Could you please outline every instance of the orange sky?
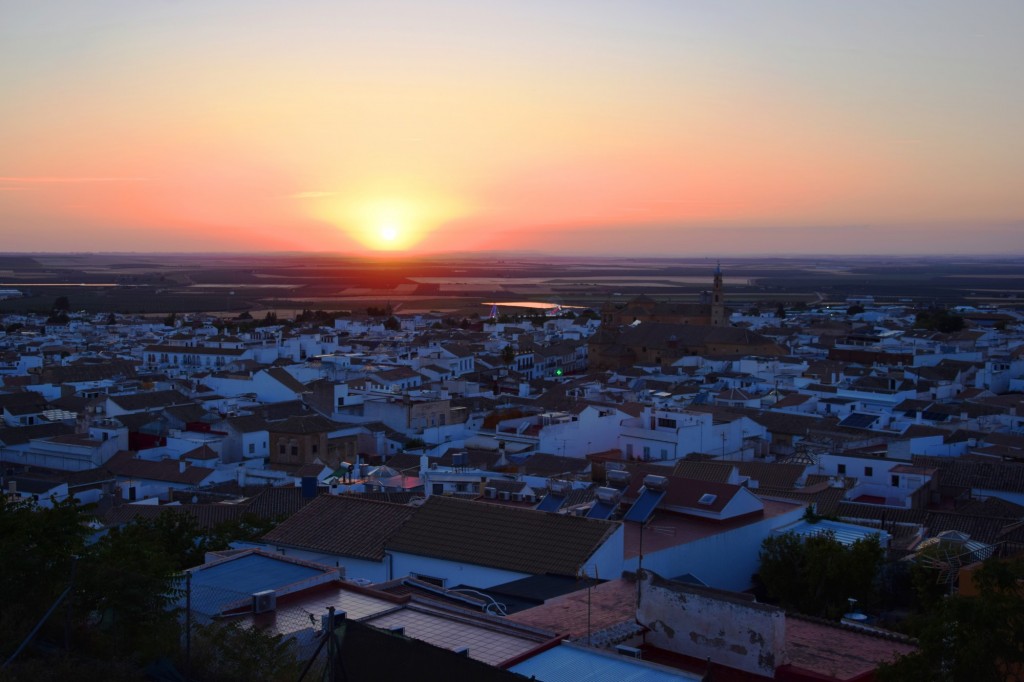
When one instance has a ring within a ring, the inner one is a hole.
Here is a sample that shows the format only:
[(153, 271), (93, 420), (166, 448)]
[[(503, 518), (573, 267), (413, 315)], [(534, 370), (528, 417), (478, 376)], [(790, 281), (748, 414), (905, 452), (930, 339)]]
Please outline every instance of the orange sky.
[(947, 1), (866, 3), (747, 2), (696, 3), (527, 0), (496, 9), (464, 0), (354, 2), (205, 2), (69, 1), (0, 4), (0, 235), (4, 251), (244, 251), (277, 250), (434, 252), (502, 249), (609, 254), (880, 253), (980, 253), (1024, 250), (1024, 75), (1024, 3)]

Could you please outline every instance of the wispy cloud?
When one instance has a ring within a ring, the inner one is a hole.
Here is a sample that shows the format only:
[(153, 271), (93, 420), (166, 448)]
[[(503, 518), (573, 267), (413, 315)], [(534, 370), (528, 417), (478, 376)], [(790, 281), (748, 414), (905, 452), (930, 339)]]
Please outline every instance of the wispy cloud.
[(0, 176), (0, 182), (9, 183), (15, 183), (21, 185), (73, 184), (96, 183), (125, 182), (142, 182), (149, 181), (149, 178), (141, 177), (73, 177), (51, 176)]
[(330, 196), (334, 196), (338, 193), (331, 191), (304, 191), (289, 195), (290, 198), (304, 199), (328, 197)]

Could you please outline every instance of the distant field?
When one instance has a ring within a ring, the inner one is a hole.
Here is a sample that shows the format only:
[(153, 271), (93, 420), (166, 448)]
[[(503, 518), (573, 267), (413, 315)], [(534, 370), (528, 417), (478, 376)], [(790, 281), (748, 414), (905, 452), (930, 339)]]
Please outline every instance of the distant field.
[[(596, 306), (646, 293), (664, 301), (697, 301), (701, 292), (710, 288), (715, 262), (709, 259), (598, 259), (512, 256), (440, 259), (372, 260), (323, 255), (164, 255), (45, 254), (26, 256), (0, 256), (0, 287), (20, 289), (26, 297), (0, 301), (0, 311), (48, 311), (57, 297), (68, 296), (73, 309), (94, 312), (138, 312), (153, 313), (213, 311), (235, 314), (245, 311), (321, 309), (360, 311), (390, 302), (401, 311), (486, 312), (483, 302), (529, 301), (577, 306)], [(842, 303), (848, 295), (871, 295), (881, 302), (907, 299), (918, 302), (1016, 305), (1024, 296), (1024, 265), (1011, 258), (820, 258), (796, 259), (781, 258), (729, 259), (722, 262), (728, 303), (734, 307), (829, 300)]]

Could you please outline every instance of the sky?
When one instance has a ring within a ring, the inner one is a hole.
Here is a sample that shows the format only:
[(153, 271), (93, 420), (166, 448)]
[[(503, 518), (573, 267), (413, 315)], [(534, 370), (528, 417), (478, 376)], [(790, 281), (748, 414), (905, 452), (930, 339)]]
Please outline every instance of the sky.
[(515, 0), (372, 0), (0, 0), (0, 252), (302, 251), (392, 254), (511, 251), (590, 255), (1006, 254), (1024, 252), (1024, 7), (1022, 0)]

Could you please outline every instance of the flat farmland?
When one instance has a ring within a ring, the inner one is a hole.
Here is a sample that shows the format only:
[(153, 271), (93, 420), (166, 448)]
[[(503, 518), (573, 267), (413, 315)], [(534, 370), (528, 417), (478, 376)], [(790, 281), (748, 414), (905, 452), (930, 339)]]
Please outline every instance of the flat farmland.
[[(588, 307), (645, 294), (665, 301), (694, 302), (709, 288), (717, 261), (705, 258), (577, 258), (511, 254), (409, 259), (361, 259), (320, 254), (181, 254), (29, 254), (0, 257), (0, 289), (19, 291), (23, 296), (0, 300), (0, 311), (48, 311), (57, 297), (67, 296), (74, 311), (135, 313), (214, 312), (236, 315), (244, 311), (321, 309), (358, 311), (389, 303), (400, 312), (487, 312), (484, 304), (522, 301)], [(818, 258), (750, 258), (721, 260), (727, 301), (733, 307), (799, 302), (842, 302), (850, 295), (872, 295), (877, 301), (1015, 306), (1024, 296), (1024, 264), (1013, 258)]]

